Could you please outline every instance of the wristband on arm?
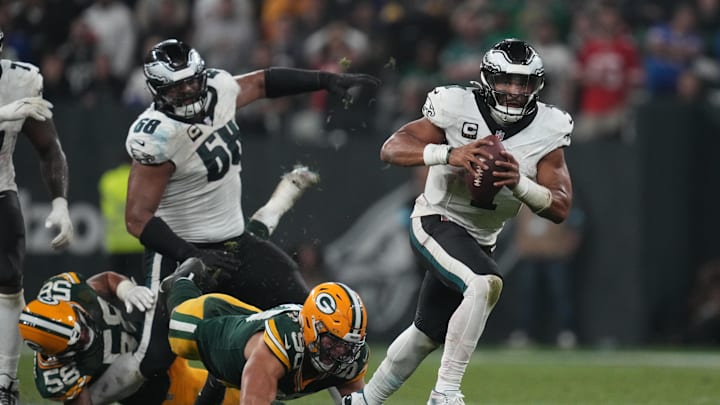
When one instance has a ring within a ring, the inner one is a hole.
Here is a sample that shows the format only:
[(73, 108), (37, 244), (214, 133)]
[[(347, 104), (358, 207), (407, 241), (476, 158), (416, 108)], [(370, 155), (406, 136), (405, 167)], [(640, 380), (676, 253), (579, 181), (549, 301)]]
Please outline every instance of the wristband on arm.
[(289, 68), (272, 67), (264, 70), (265, 88), (266, 97), (271, 98), (300, 94), (319, 90), (326, 89), (328, 85), (331, 73), (314, 70), (309, 70)]
[(528, 206), (533, 212), (538, 213), (550, 207), (552, 203), (552, 194), (549, 189), (535, 182), (524, 175), (520, 175), (520, 178), (516, 187), (512, 191), (514, 196)]
[(449, 163), (450, 153), (453, 148), (446, 144), (434, 144), (430, 143), (425, 146), (423, 150), (423, 161), (426, 166), (441, 165), (445, 165)]
[(196, 254), (197, 248), (188, 242), (181, 238), (174, 232), (169, 227), (161, 218), (154, 216), (148, 221), (139, 237), (140, 242), (146, 247), (175, 260), (180, 262)]

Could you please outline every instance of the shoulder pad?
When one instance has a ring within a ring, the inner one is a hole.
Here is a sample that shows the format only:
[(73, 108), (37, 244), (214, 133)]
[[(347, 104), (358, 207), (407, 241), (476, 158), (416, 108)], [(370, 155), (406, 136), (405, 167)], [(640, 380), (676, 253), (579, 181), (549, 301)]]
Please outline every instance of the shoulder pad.
[(175, 151), (171, 138), (175, 130), (175, 126), (172, 121), (163, 114), (152, 110), (148, 110), (141, 115), (131, 124), (126, 141), (126, 150), (131, 157), (138, 162), (145, 165), (154, 165), (163, 163), (171, 159)]
[(468, 88), (461, 86), (442, 86), (436, 88), (429, 92), (422, 110), (423, 115), (435, 125), (441, 128), (446, 128), (453, 124), (455, 115), (455, 111), (461, 111), (466, 103), (468, 95), (472, 96), (472, 92)]
[(208, 84), (216, 88), (226, 90), (232, 90), (236, 93), (240, 92), (240, 88), (234, 77), (228, 72), (224, 70), (220, 69), (207, 69), (208, 80)]
[(83, 275), (73, 272), (65, 272), (53, 276), (46, 280), (43, 284), (51, 281), (60, 280), (64, 280), (72, 284), (79, 284), (83, 283), (86, 279)]
[(43, 78), (38, 69), (35, 65), (26, 62), (12, 61), (3, 59), (0, 64), (2, 76), (7, 77), (8, 82), (12, 83), (11, 87), (22, 89), (22, 93), (29, 97), (42, 95), (43, 83)]
[(280, 362), (285, 366), (286, 370), (290, 370), (292, 367), (288, 350), (291, 346), (287, 340), (287, 338), (283, 332), (279, 328), (275, 318), (271, 318), (265, 321), (265, 329), (263, 339), (266, 345)]
[(569, 113), (553, 105), (538, 103), (538, 107), (544, 109), (545, 113), (543, 119), (543, 124), (549, 133), (555, 134), (556, 140), (556, 147), (570, 146), (570, 136), (574, 127), (574, 121)]

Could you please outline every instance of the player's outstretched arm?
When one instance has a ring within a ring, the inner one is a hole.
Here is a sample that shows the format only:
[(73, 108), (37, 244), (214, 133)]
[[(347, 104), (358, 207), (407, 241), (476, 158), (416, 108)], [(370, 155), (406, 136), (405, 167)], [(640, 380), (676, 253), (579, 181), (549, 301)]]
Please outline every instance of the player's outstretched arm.
[(107, 300), (118, 299), (125, 304), (127, 313), (131, 313), (135, 309), (144, 312), (148, 310), (154, 306), (155, 296), (153, 292), (147, 287), (136, 285), (135, 282), (123, 275), (112, 271), (107, 271), (97, 274), (88, 279), (86, 282), (97, 294)]
[(40, 162), (42, 176), (50, 192), (52, 199), (52, 209), (46, 221), (45, 227), (58, 229), (58, 233), (51, 242), (52, 248), (57, 249), (63, 248), (73, 241), (73, 227), (70, 219), (67, 202), (68, 178), (68, 164), (60, 143), (53, 121), (49, 119), (41, 121), (32, 118), (25, 121), (22, 131), (29, 139), (38, 155)]
[(342, 97), (347, 103), (352, 102), (352, 96), (348, 93), (351, 88), (359, 86), (368, 87), (376, 87), (380, 85), (381, 80), (369, 74), (353, 73), (335, 73), (323, 71), (276, 67), (256, 71), (234, 77), (241, 89), (237, 99), (237, 108), (240, 108), (260, 98), (274, 98), (300, 94), (320, 90), (326, 90)]
[(241, 403), (244, 405), (266, 405), (275, 400), (277, 393), (277, 386), (278, 382), (286, 372), (285, 367), (271, 351), (269, 347), (264, 342), (262, 333), (257, 333), (249, 340), (245, 350), (245, 355), (248, 360), (242, 372), (241, 391)]

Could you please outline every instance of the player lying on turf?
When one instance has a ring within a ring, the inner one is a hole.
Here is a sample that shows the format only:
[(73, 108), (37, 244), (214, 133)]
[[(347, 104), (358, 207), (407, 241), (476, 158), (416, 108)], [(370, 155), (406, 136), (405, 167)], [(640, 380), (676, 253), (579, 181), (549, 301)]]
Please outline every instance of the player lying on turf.
[(187, 359), (201, 360), (212, 375), (226, 385), (241, 388), (240, 403), (246, 405), (261, 404), (268, 405), (277, 399), (281, 400), (297, 398), (335, 386), (344, 395), (362, 389), (367, 368), (368, 350), (365, 340), (366, 336), (367, 314), (359, 295), (344, 284), (328, 282), (317, 285), (309, 294), (303, 305), (285, 304), (263, 311), (226, 294), (203, 294), (193, 280), (203, 283), (207, 280), (207, 269), (198, 258), (191, 258), (179, 266), (175, 273), (164, 280), (161, 286), (168, 308), (172, 310), (169, 326), (169, 341), (174, 354)]
[[(48, 280), (41, 289), (37, 299), (27, 307), (30, 313), (37, 312), (35, 320), (45, 319), (40, 330), (33, 323), (20, 328), (28, 334), (26, 341), (36, 352), (35, 372), (38, 389), (43, 397), (71, 404), (106, 404), (117, 401), (124, 405), (139, 404), (190, 405), (194, 403), (208, 375), (206, 370), (189, 367), (187, 361), (179, 358), (174, 361), (168, 370), (170, 385), (162, 388), (165, 393), (159, 402), (149, 401), (146, 395), (152, 380), (144, 385), (145, 379), (140, 372), (137, 351), (143, 333), (152, 333), (143, 329), (144, 318), (135, 311), (131, 312), (126, 300), (126, 313), (114, 305), (121, 303), (116, 299), (133, 283), (120, 274), (108, 272), (89, 278), (87, 284), (82, 277), (74, 273), (64, 273)], [(304, 192), (319, 181), (319, 175), (304, 166), (298, 166), (283, 176), (268, 202), (252, 215), (247, 228), (262, 238), (268, 238), (277, 226), (283, 214), (289, 210)], [(69, 338), (65, 345), (60, 341), (49, 347), (43, 338), (53, 337), (56, 329), (67, 331), (69, 326), (86, 331), (84, 343), (77, 345)], [(98, 334), (93, 328), (81, 326), (87, 321), (93, 326), (100, 324), (96, 319), (113, 324), (109, 335), (113, 344), (106, 350), (100, 350), (103, 346), (102, 339), (91, 344), (85, 341), (91, 336), (105, 335), (106, 331)], [(223, 403), (238, 404), (237, 390), (229, 390)], [(153, 293), (145, 287), (139, 287), (134, 291), (145, 291), (144, 297), (152, 297)], [(70, 309), (79, 313), (72, 321), (62, 314), (71, 314)], [(126, 281), (119, 296), (115, 292), (115, 288)], [(155, 306), (144, 299), (144, 311)], [(43, 300), (51, 303), (57, 301), (57, 305), (42, 304)], [(75, 298), (72, 291), (80, 294), (81, 300)], [(49, 333), (38, 335), (49, 327)], [(59, 301), (72, 301), (67, 306)], [(91, 311), (83, 308), (98, 307)]]

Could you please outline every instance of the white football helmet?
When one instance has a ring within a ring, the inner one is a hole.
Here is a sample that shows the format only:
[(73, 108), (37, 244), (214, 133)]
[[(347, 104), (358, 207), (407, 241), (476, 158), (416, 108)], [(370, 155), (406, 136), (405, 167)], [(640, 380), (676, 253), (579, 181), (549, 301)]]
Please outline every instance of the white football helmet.
[(157, 44), (147, 54), (144, 61), (144, 74), (157, 109), (162, 111), (169, 115), (185, 119), (192, 119), (202, 115), (207, 99), (207, 76), (205, 68), (205, 63), (197, 51), (181, 41), (170, 39)]
[[(480, 71), (480, 82), (470, 82), (481, 88), (481, 93), (490, 110), (492, 117), (501, 125), (511, 124), (534, 112), (539, 94), (544, 85), (544, 69), (542, 61), (537, 53), (527, 42), (516, 39), (506, 39), (496, 44), (484, 55)], [(507, 91), (509, 85), (519, 90), (515, 91)]]

